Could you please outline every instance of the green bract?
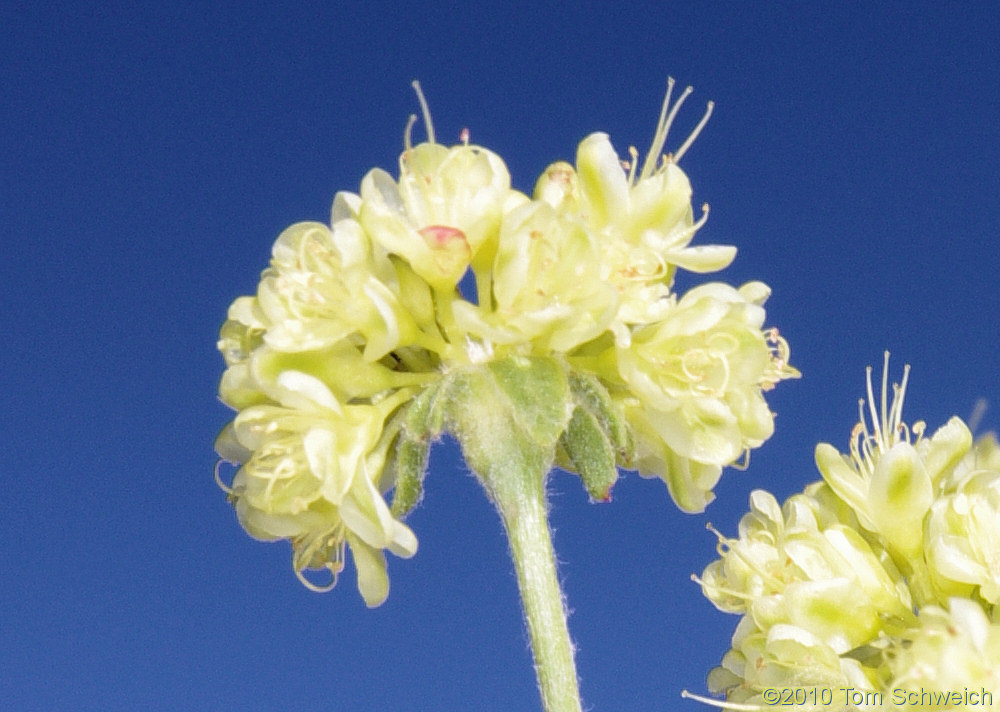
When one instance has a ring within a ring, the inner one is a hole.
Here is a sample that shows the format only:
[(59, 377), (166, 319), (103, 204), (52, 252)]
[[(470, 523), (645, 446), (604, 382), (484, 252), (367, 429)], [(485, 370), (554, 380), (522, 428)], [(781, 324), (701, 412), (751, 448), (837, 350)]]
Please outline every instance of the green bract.
[[(709, 674), (709, 689), (726, 695), (727, 702), (767, 707), (775, 702), (762, 696), (767, 687), (849, 687), (881, 694), (885, 709), (960, 709), (969, 702), (939, 704), (892, 697), (897, 690), (986, 690), (1000, 695), (1000, 625), (996, 619), (1000, 588), (1000, 450), (992, 436), (983, 437), (974, 447), (967, 425), (955, 417), (927, 439), (921, 422), (909, 428), (901, 419), (907, 376), (888, 405), (887, 354), (880, 402), (877, 406), (868, 371), (868, 418), (863, 400), (860, 419), (852, 434), (850, 452), (844, 455), (825, 443), (816, 448), (816, 462), (824, 478), (779, 506), (770, 494), (758, 490), (751, 495), (751, 511), (741, 520), (738, 539), (720, 538), (720, 559), (707, 566), (700, 580), (705, 595), (720, 609), (744, 615), (721, 666)], [(796, 641), (800, 653), (783, 658), (772, 643), (776, 639)], [(869, 709), (841, 697), (842, 709)]]
[(668, 128), (681, 102), (671, 105), (668, 92), (652, 148), (641, 171), (634, 160), (624, 169), (606, 134), (594, 133), (580, 144), (575, 165), (556, 161), (537, 180), (533, 198), (512, 189), (508, 170), (499, 156), (466, 140), (451, 147), (436, 143), (427, 114), (428, 142), (412, 146), (408, 126), (397, 177), (377, 168), (367, 172), (357, 193), (337, 192), (329, 224), (298, 222), (279, 235), (255, 296), (234, 300), (218, 344), (227, 364), (218, 390), (223, 401), (239, 412), (216, 443), (220, 457), (239, 466), (228, 492), (245, 529), (261, 539), (291, 539), (295, 572), (316, 568), (341, 571), (346, 546), (352, 550), (365, 602), (377, 606), (387, 595), (384, 549), (406, 557), (416, 552), (416, 539), (400, 519), (420, 502), (430, 443), (446, 431), (459, 439), (471, 467), (498, 493), (506, 457), (546, 472), (555, 465), (576, 473), (593, 499), (607, 500), (621, 467), (664, 479), (679, 506), (695, 512), (707, 504), (723, 467), (739, 460), (772, 435), (773, 417), (762, 394), (780, 380), (798, 375), (787, 363), (788, 347), (775, 330), (763, 328), (768, 287), (755, 281), (738, 288), (715, 282), (679, 295), (672, 292), (675, 271), (715, 272), (733, 261), (735, 247), (690, 245), (707, 214), (694, 221), (689, 180), (677, 163), (693, 136), (672, 156), (662, 156)]

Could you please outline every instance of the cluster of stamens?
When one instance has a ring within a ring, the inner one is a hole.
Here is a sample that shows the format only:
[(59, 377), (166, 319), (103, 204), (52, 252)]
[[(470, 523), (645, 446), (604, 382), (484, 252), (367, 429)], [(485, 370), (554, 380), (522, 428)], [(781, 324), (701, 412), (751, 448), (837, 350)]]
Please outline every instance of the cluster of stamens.
[(905, 365), (902, 383), (892, 385), (893, 395), (891, 406), (888, 402), (888, 377), (889, 351), (884, 354), (880, 400), (877, 407), (872, 382), (872, 367), (867, 367), (867, 404), (872, 426), (869, 431), (865, 411), (866, 399), (859, 399), (859, 420), (852, 430), (850, 448), (852, 459), (860, 472), (871, 476), (879, 458), (900, 442), (918, 442), (922, 436), (926, 426), (922, 420), (913, 424), (912, 428), (902, 421), (902, 412), (910, 365)]

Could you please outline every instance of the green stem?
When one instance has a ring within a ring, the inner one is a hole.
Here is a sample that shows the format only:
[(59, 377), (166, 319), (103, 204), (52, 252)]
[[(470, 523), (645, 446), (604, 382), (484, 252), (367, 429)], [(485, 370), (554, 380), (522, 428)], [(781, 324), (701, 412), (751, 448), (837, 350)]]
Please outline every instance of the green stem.
[(535, 666), (545, 712), (581, 712), (574, 658), (547, 519), (547, 506), (544, 487), (546, 473), (516, 457), (517, 462), (508, 461), (482, 478), (503, 519), (509, 540), (535, 659)]

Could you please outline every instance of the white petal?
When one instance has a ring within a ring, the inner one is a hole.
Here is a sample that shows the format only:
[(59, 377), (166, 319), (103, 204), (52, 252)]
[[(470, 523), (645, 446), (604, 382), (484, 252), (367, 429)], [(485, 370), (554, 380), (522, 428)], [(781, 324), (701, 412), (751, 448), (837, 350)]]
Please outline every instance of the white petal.
[(617, 154), (611, 144), (608, 135), (604, 133), (593, 133), (580, 143), (577, 153), (577, 168), (580, 186), (590, 209), (589, 217), (598, 227), (603, 226), (628, 213), (629, 201), (629, 188), (627, 179)]
[(276, 379), (277, 385), (287, 392), (287, 396), (282, 399), (283, 403), (292, 407), (303, 407), (308, 408), (317, 404), (337, 413), (342, 413), (341, 405), (325, 383), (314, 376), (298, 371), (283, 371)]
[(737, 253), (736, 246), (716, 245), (701, 245), (675, 250), (670, 250), (664, 253), (664, 258), (669, 262), (689, 271), (697, 273), (708, 273), (723, 269), (733, 262)]
[(347, 539), (350, 546), (357, 574), (358, 588), (368, 607), (376, 607), (382, 604), (388, 596), (389, 586), (385, 557), (381, 549), (371, 546), (348, 534)]

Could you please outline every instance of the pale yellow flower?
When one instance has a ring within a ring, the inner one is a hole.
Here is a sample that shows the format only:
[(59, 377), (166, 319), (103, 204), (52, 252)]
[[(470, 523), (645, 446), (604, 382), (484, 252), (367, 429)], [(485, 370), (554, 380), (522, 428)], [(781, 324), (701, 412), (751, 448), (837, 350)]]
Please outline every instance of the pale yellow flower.
[(909, 592), (891, 561), (882, 560), (857, 531), (840, 523), (829, 523), (829, 513), (822, 529), (815, 512), (823, 505), (805, 493), (788, 499), (782, 511), (771, 494), (757, 489), (751, 496), (751, 511), (741, 520), (738, 540), (720, 537), (720, 559), (707, 567), (701, 578), (704, 594), (722, 610), (748, 614), (763, 632), (776, 625), (790, 625), (809, 631), (837, 654), (843, 654), (875, 637), (890, 617), (905, 624), (912, 608)]
[(895, 645), (891, 659), (894, 678), (887, 688), (885, 699), (893, 709), (950, 710), (972, 710), (989, 709), (1000, 702), (1000, 624), (990, 620), (978, 604), (967, 599), (951, 598), (946, 608), (929, 605), (920, 612), (919, 624)]
[[(876, 684), (871, 671), (865, 669), (859, 661), (842, 656), (807, 629), (785, 624), (775, 625), (765, 630), (759, 629), (749, 617), (744, 617), (732, 637), (732, 647), (725, 655), (720, 666), (713, 669), (708, 676), (708, 687), (710, 692), (727, 696), (724, 703), (688, 694), (692, 697), (718, 706), (741, 710), (768, 710), (780, 703), (796, 702), (790, 709), (815, 711), (847, 708), (841, 705), (844, 687), (865, 690), (874, 689)], [(781, 697), (765, 696), (765, 691), (772, 692), (778, 690)], [(801, 693), (798, 699), (794, 697), (796, 688)]]
[[(926, 439), (922, 422), (908, 428), (901, 418), (907, 377), (888, 400), (887, 354), (880, 398), (877, 404), (868, 371), (868, 404), (852, 434), (850, 455), (841, 455), (830, 445), (819, 445), (816, 459), (824, 479), (786, 501), (781, 510), (772, 496), (757, 490), (735, 540), (720, 536), (720, 558), (707, 567), (700, 580), (705, 595), (720, 609), (743, 614), (730, 650), (709, 677), (709, 690), (727, 696), (720, 706), (744, 710), (767, 709), (780, 702), (769, 688), (808, 686), (832, 687), (845, 693), (834, 702), (837, 709), (983, 709), (985, 693), (1000, 693), (1000, 627), (994, 619), (1000, 597), (1000, 452), (993, 437), (982, 438), (973, 448), (968, 427), (957, 417)], [(796, 642), (787, 656), (771, 645), (773, 639)], [(844, 687), (861, 691), (849, 698)]]
[(400, 159), (400, 176), (398, 182), (382, 169), (374, 169), (366, 175), (361, 184), (359, 218), (367, 233), (387, 251), (406, 259), (415, 272), (436, 289), (453, 288), (471, 264), (490, 264), (496, 251), (502, 212), (511, 196), (509, 174), (503, 161), (495, 154), (481, 147), (463, 144), (448, 148), (432, 141), (406, 149)]
[(887, 407), (888, 354), (886, 354), (882, 381), (881, 408), (877, 407), (871, 383), (871, 369), (868, 370), (868, 398), (872, 429), (868, 429), (863, 400), (860, 406), (860, 419), (852, 434), (850, 456), (840, 454), (833, 446), (823, 443), (817, 446), (815, 455), (818, 468), (836, 494), (854, 509), (863, 527), (882, 536), (894, 551), (911, 558), (922, 556), (924, 521), (934, 498), (934, 485), (961, 460), (971, 445), (972, 438), (966, 426), (955, 417), (930, 438), (923, 438), (924, 424), (918, 421), (911, 429), (902, 420), (902, 408), (905, 395), (908, 366), (901, 386), (895, 386), (891, 407)]
[(601, 255), (596, 236), (578, 221), (558, 212), (545, 202), (534, 201), (523, 204), (504, 215), (497, 254), (492, 269), (492, 298), (488, 304), (474, 306), (468, 302), (456, 302), (453, 307), (457, 324), (470, 333), (495, 345), (511, 345), (529, 342), (532, 350), (544, 353), (571, 351), (579, 345), (595, 339), (609, 328), (618, 308), (617, 291), (601, 277)]
[(946, 596), (977, 594), (992, 606), (1000, 603), (1000, 472), (992, 470), (979, 470), (968, 475), (955, 491), (934, 502), (926, 524), (928, 559), (932, 576), (938, 589)]
[(323, 389), (307, 383), (294, 407), (259, 405), (243, 409), (219, 437), (215, 447), (222, 458), (240, 465), (229, 491), (241, 523), (250, 534), (263, 540), (291, 539), (294, 551), (293, 568), (305, 584), (316, 588), (302, 574), (306, 568), (326, 568), (332, 575), (331, 588), (344, 564), (343, 548), (350, 545), (358, 573), (358, 587), (369, 606), (379, 605), (389, 592), (383, 548), (405, 557), (413, 556), (418, 545), (412, 531), (393, 517), (382, 497), (379, 480), (390, 440), (383, 428), (385, 419), (405, 398), (406, 391), (377, 405), (341, 405), (328, 393), (313, 400)]
[(711, 105), (699, 125), (674, 155), (661, 156), (671, 124), (691, 88), (671, 107), (671, 80), (652, 144), (642, 168), (638, 170), (638, 153), (633, 149), (627, 173), (607, 134), (595, 133), (584, 139), (578, 147), (575, 168), (566, 162), (557, 162), (548, 167), (536, 185), (534, 195), (565, 213), (577, 215), (598, 238), (602, 254), (602, 279), (616, 286), (622, 296), (615, 331), (619, 339), (628, 342), (628, 332), (624, 325), (654, 321), (662, 316), (677, 267), (701, 273), (716, 271), (728, 265), (736, 255), (735, 247), (713, 245), (693, 246), (689, 244), (707, 217), (707, 212), (695, 223), (691, 203), (691, 185), (678, 163), (711, 114)]
[[(628, 345), (620, 342), (616, 349), (619, 374), (629, 389), (626, 412), (631, 422), (638, 423), (636, 440), (641, 473), (658, 476), (665, 480), (675, 500), (684, 509), (699, 511), (712, 499), (711, 491), (722, 465), (732, 464), (752, 448), (760, 446), (773, 433), (773, 416), (762, 394), (780, 380), (799, 375), (788, 364), (788, 346), (775, 331), (762, 331), (764, 312), (762, 305), (770, 291), (762, 283), (749, 283), (738, 289), (716, 282), (691, 289), (660, 321), (635, 330)], [(678, 461), (689, 461), (693, 464), (678, 468)]]

